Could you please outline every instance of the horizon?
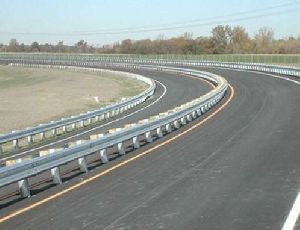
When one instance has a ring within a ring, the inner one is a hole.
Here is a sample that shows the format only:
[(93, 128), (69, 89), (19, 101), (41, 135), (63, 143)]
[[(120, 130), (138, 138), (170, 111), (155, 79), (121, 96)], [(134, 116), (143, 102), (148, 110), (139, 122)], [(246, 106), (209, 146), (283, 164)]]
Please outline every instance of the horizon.
[(153, 40), (162, 35), (167, 39), (179, 36), (186, 32), (193, 34), (193, 38), (210, 35), (214, 26), (227, 24), (232, 27), (239, 25), (245, 28), (250, 37), (254, 37), (255, 33), (262, 27), (271, 27), (274, 31), (274, 38), (279, 39), (296, 38), (300, 36), (300, 1), (290, 1), (270, 0), (262, 2), (258, 0), (250, 1), (246, 0), (242, 1), (234, 0), (224, 2), (219, 0), (197, 2), (190, 0), (183, 2), (177, 0), (173, 1), (167, 0), (163, 2), (156, 0), (149, 2), (145, 1), (125, 0), (121, 2), (104, 0), (100, 1), (90, 0), (83, 2), (79, 0), (69, 1), (43, 1), (29, 0), (25, 2), (20, 0), (11, 1), (3, 0), (0, 12), (0, 18), (2, 22), (0, 43), (7, 45), (11, 39), (15, 38), (19, 43), (30, 44), (36, 40), (39, 44), (56, 44), (61, 40), (66, 45), (73, 45), (80, 40), (84, 40), (97, 47), (105, 45), (110, 45), (128, 38), (134, 40), (149, 39)]

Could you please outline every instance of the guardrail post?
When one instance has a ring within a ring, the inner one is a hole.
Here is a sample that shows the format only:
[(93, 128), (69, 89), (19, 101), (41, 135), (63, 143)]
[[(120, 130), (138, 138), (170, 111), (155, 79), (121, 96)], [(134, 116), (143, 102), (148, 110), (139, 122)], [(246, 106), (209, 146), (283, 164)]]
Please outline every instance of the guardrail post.
[(62, 184), (62, 180), (60, 175), (60, 171), (59, 167), (56, 167), (51, 169), (51, 174), (53, 179), (53, 183), (56, 184)]
[(145, 133), (147, 143), (148, 142), (149, 143), (153, 141), (152, 139), (151, 132), (149, 131)]
[(210, 110), (209, 109), (208, 104), (204, 104), (206, 105), (204, 106), (206, 111)]
[(207, 105), (210, 110), (212, 106), (212, 103), (210, 101)]
[(28, 143), (29, 145), (33, 143), (33, 139), (32, 135), (29, 135), (27, 138)]
[(197, 114), (196, 111), (193, 111), (192, 114), (193, 119), (197, 118)]
[(66, 131), (66, 126), (63, 126), (62, 128), (62, 132), (65, 133)]
[(56, 136), (57, 132), (56, 128), (55, 127), (52, 131), (52, 135), (55, 136)]
[(202, 114), (204, 114), (206, 111), (207, 110), (203, 107), (205, 106), (202, 106), (201, 109)]
[(198, 116), (201, 116), (202, 114), (201, 109), (197, 109), (196, 111)]
[(41, 140), (45, 139), (45, 132), (41, 132), (40, 134), (40, 138)]
[(163, 137), (163, 135), (161, 127), (159, 127), (156, 129), (157, 135), (159, 138)]
[(72, 130), (76, 128), (76, 123), (72, 123), (71, 126), (71, 128)]
[(82, 120), (81, 122), (80, 120), (80, 124), (81, 128), (84, 127), (84, 121)]
[(16, 139), (14, 140), (13, 141), (13, 147), (15, 150), (19, 149), (19, 141), (20, 140)]
[(121, 142), (117, 144), (117, 148), (118, 148), (119, 155), (125, 155), (125, 150), (122, 142)]
[(175, 128), (178, 129), (180, 126), (179, 122), (177, 121), (179, 120), (175, 120), (174, 123), (173, 123)]
[(172, 130), (172, 128), (170, 124), (166, 124), (166, 130), (169, 134)]
[(110, 113), (108, 111), (105, 116), (106, 119), (110, 118)]
[(186, 117), (189, 122), (192, 121), (192, 117), (191, 114), (187, 114), (189, 115), (186, 115)]
[(99, 155), (100, 153), (100, 158), (103, 164), (104, 162), (104, 164), (107, 163), (109, 160), (107, 154), (107, 150), (106, 149), (102, 149), (101, 151), (100, 149)]
[(110, 115), (111, 113), (111, 117), (114, 117), (115, 115), (115, 110), (114, 110), (112, 111), (111, 111)]
[(140, 147), (140, 145), (138, 136), (134, 137), (133, 138), (133, 144), (135, 149), (141, 148)]
[(25, 198), (26, 197), (30, 197), (30, 191), (28, 179), (27, 178), (20, 181), (18, 181), (19, 192), (20, 192), (21, 197)]
[(186, 123), (186, 119), (187, 118), (184, 117), (180, 118), (180, 121), (182, 125), (185, 125)]
[(87, 173), (88, 172), (88, 168), (86, 158), (84, 157), (82, 157), (78, 159), (78, 163), (80, 168), (80, 171), (83, 172)]
[(3, 152), (3, 147), (1, 143), (0, 145), (0, 154), (4, 153)]

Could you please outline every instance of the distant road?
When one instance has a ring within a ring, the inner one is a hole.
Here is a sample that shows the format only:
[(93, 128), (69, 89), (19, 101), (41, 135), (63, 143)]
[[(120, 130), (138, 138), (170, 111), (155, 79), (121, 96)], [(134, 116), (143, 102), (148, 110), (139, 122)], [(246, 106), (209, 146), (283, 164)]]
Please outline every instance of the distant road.
[[(207, 229), (281, 229), (290, 211), (300, 189), (300, 121), (299, 116), (300, 86), (295, 83), (260, 74), (230, 70), (204, 69), (221, 75), (234, 87), (234, 97), (224, 109), (196, 128), (197, 124), (210, 116), (210, 114), (196, 120), (167, 136), (100, 167), (95, 167), (93, 171), (85, 175), (81, 174), (60, 186), (52, 187), (28, 199), (9, 204), (1, 210), (0, 218), (19, 209), (28, 207), (27, 211), (8, 220), (0, 225), (0, 229)], [(201, 88), (206, 83), (192, 83), (188, 78), (169, 76), (163, 73), (154, 72), (149, 74), (155, 76), (167, 86), (168, 94), (159, 104), (144, 112), (149, 115), (160, 107), (176, 106), (184, 101), (204, 92), (210, 88)], [(38, 207), (31, 206), (40, 200), (45, 199), (101, 172), (106, 172), (100, 177)], [(125, 161), (124, 165), (111, 171), (105, 171)], [(231, 91), (223, 101), (223, 103), (230, 98)], [(136, 115), (135, 120), (143, 115)]]

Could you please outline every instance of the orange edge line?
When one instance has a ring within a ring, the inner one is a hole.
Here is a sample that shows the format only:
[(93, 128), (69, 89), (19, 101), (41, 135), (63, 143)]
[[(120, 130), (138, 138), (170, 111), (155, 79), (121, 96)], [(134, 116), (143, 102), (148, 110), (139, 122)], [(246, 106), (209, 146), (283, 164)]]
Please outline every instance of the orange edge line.
[(220, 107), (215, 111), (204, 119), (186, 130), (163, 142), (147, 150), (142, 153), (116, 165), (87, 179), (74, 185), (59, 192), (41, 200), (24, 208), (22, 208), (5, 216), (0, 219), (0, 223), (2, 223), (11, 219), (17, 216), (33, 209), (43, 204), (55, 199), (82, 186), (103, 176), (111, 172), (112, 171), (117, 169), (150, 153), (153, 153), (153, 151), (172, 142), (191, 131), (207, 122), (209, 120), (224, 109), (232, 100), (235, 94), (234, 88), (229, 84), (229, 87), (231, 91), (231, 94), (227, 101)]

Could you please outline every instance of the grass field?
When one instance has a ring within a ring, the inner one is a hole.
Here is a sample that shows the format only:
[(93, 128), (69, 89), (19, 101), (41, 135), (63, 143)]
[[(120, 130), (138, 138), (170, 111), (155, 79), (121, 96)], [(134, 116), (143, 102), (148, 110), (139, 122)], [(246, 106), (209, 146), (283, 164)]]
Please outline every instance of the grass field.
[(23, 68), (7, 66), (0, 66), (0, 119), (1, 123), (0, 128), (0, 133), (6, 133), (12, 130), (22, 129), (27, 127), (36, 125), (72, 115), (76, 115), (91, 109), (99, 108), (104, 105), (121, 100), (121, 98), (133, 96), (141, 92), (148, 87), (142, 82), (124, 77), (119, 74), (103, 73), (99, 74), (86, 72), (77, 72), (70, 70), (46, 69)]

